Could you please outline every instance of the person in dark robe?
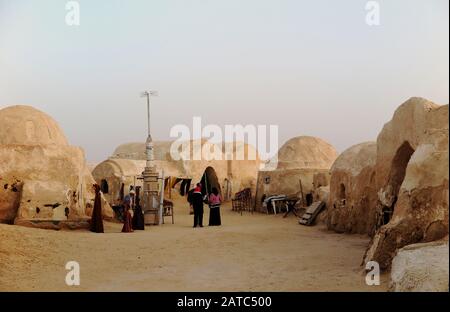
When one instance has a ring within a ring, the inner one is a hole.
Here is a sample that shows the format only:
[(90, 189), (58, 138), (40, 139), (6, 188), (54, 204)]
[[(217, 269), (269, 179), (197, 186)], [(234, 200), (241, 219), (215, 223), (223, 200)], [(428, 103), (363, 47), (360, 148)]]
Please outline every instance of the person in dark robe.
[(94, 205), (92, 216), (90, 222), (90, 230), (91, 232), (100, 233), (104, 233), (104, 229), (103, 225), (102, 214), (101, 200), (100, 187), (98, 184), (94, 184), (93, 186), (95, 194)]
[(222, 200), (217, 188), (213, 186), (212, 191), (212, 192), (209, 197), (209, 205), (210, 211), (209, 222), (209, 226), (220, 226), (221, 224), (220, 207)]
[(124, 226), (123, 224), (122, 232), (129, 233), (129, 232), (133, 232), (132, 221), (132, 212), (131, 208), (125, 208), (126, 210), (124, 218)]
[(192, 198), (193, 193), (195, 190), (195, 188), (188, 191), (187, 196), (187, 200), (189, 204), (189, 214), (192, 215), (194, 214), (193, 205), (193, 196)]
[(133, 210), (131, 208), (132, 198), (134, 191), (130, 191), (130, 195), (125, 196), (123, 204), (124, 210), (124, 224), (122, 230), (122, 232), (127, 232), (125, 233), (133, 232), (132, 221), (133, 216), (132, 215)]
[(132, 222), (132, 226), (133, 230), (145, 230), (144, 218), (142, 209), (140, 205), (140, 187), (136, 187), (135, 202), (135, 207)]
[(202, 184), (198, 183), (192, 194), (192, 204), (194, 212), (194, 224), (193, 226), (194, 228), (198, 226), (203, 227), (203, 198), (201, 185)]

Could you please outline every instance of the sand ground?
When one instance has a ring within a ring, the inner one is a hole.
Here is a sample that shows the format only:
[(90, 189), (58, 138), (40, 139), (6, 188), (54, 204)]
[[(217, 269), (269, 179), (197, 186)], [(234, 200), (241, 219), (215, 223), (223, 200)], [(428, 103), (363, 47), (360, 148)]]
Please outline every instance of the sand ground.
[[(269, 215), (232, 212), (228, 203), (222, 207), (222, 227), (192, 228), (192, 218), (184, 201), (177, 201), (175, 207), (175, 224), (147, 227), (145, 231), (137, 231), (133, 233), (121, 233), (121, 224), (105, 223), (105, 234), (97, 234), (82, 230), (74, 231), (56, 231), (35, 229), (9, 225), (0, 225), (0, 291), (383, 291), (387, 289), (388, 278), (386, 274), (382, 275), (380, 286), (366, 286), (364, 274), (360, 263), (369, 240), (366, 236), (329, 233), (322, 224), (311, 227), (300, 226), (294, 216), (283, 219), (281, 215)], [(79, 261), (81, 274), (81, 285), (69, 287), (65, 283), (66, 270), (64, 265), (71, 260)], [(205, 207), (205, 225), (208, 219), (208, 208)]]

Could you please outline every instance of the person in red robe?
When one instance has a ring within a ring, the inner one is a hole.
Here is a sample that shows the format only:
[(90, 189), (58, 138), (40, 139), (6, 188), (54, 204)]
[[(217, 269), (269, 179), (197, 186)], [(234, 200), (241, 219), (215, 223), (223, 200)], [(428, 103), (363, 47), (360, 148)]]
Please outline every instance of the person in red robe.
[(98, 184), (94, 184), (93, 186), (95, 193), (94, 206), (91, 219), (90, 222), (90, 230), (91, 232), (100, 233), (104, 233), (104, 229), (103, 225), (102, 214), (101, 200), (100, 187)]
[(129, 233), (129, 232), (133, 232), (132, 220), (133, 218), (131, 206), (132, 206), (132, 199), (135, 191), (131, 191), (130, 194), (125, 197), (123, 207), (124, 205), (124, 224), (122, 230), (122, 232)]

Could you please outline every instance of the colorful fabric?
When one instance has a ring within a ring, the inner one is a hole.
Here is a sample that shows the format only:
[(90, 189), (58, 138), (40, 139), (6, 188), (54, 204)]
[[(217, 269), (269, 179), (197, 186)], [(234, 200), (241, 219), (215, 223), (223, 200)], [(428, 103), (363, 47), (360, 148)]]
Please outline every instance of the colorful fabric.
[(221, 197), (220, 195), (210, 194), (209, 199), (209, 203), (212, 205), (216, 205), (221, 203)]

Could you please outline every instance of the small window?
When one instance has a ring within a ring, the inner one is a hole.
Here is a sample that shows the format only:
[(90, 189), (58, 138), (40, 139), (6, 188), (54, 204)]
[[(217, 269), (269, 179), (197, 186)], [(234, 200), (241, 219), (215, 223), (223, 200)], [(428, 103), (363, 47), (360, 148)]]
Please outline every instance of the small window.
[(264, 183), (266, 184), (270, 184), (271, 181), (270, 176), (266, 176), (264, 179)]

